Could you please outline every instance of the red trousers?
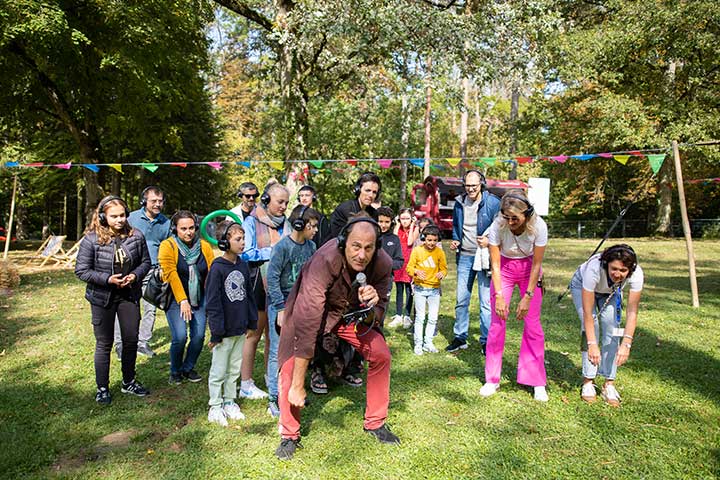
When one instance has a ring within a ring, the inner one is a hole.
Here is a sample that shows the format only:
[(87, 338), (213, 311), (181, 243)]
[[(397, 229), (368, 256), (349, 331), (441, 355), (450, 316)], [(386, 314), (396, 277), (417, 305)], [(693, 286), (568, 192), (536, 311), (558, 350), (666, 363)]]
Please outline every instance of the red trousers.
[[(388, 414), (391, 358), (391, 354), (384, 337), (374, 329), (366, 333), (368, 328), (364, 325), (359, 325), (357, 333), (354, 326), (339, 325), (333, 330), (338, 336), (353, 346), (369, 364), (366, 386), (367, 392), (364, 425), (365, 429), (376, 429), (384, 424)], [(282, 438), (296, 439), (300, 437), (300, 417), (301, 409), (290, 405), (288, 398), (288, 394), (292, 381), (295, 357), (293, 356), (281, 365), (279, 375), (279, 400), (280, 415), (279, 428)]]

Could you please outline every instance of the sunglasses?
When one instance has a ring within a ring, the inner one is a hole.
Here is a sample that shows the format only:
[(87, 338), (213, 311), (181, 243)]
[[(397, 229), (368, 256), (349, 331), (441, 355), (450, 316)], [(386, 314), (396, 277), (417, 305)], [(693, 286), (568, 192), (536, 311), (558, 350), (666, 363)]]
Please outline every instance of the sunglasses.
[(252, 194), (243, 194), (243, 198), (244, 196), (246, 199), (250, 199), (251, 198), (256, 199), (259, 197), (259, 193), (256, 193)]

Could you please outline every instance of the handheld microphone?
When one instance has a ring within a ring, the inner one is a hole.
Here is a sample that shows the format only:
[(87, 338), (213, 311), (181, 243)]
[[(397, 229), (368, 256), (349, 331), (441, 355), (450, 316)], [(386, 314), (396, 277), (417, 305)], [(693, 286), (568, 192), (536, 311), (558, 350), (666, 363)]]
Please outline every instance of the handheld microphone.
[[(359, 285), (360, 288), (367, 286), (367, 279), (366, 275), (362, 272), (359, 272), (356, 276), (356, 281)], [(363, 301), (362, 305), (373, 306), (372, 304), (365, 304)]]

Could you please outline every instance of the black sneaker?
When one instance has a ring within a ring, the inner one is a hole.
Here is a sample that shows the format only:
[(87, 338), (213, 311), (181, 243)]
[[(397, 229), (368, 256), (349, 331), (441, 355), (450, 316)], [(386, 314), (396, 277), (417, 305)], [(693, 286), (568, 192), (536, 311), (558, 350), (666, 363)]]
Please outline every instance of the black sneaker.
[(121, 393), (127, 393), (142, 397), (149, 395), (150, 391), (146, 389), (143, 385), (136, 380), (132, 380), (132, 381), (128, 383), (122, 382)]
[(461, 340), (457, 338), (454, 338), (452, 342), (445, 348), (446, 351), (451, 353), (460, 350), (469, 348), (468, 347), (467, 343), (465, 340)]
[(481, 353), (482, 356), (486, 356), (486, 343), (482, 343), (481, 341), (480, 345), (480, 349)]
[(369, 433), (373, 435), (379, 442), (387, 444), (391, 444), (400, 445), (400, 439), (394, 434), (390, 431), (386, 424), (384, 424), (380, 427), (372, 430), (364, 428), (364, 431)]
[(151, 358), (155, 355), (155, 352), (146, 345), (138, 345), (137, 353), (148, 357)]
[(182, 383), (183, 379), (183, 375), (179, 373), (170, 373), (168, 383), (172, 385), (178, 385)]
[(95, 401), (100, 404), (105, 405), (111, 405), (112, 398), (109, 389), (105, 387), (99, 387), (96, 392)]
[(201, 376), (194, 370), (190, 370), (190, 371), (181, 373), (183, 377), (190, 382), (195, 383), (199, 382), (202, 380), (202, 376)]
[(289, 439), (283, 438), (280, 444), (275, 452), (276, 457), (281, 460), (288, 460), (292, 459), (296, 449), (302, 449), (303, 447), (300, 442), (300, 438), (294, 439)]

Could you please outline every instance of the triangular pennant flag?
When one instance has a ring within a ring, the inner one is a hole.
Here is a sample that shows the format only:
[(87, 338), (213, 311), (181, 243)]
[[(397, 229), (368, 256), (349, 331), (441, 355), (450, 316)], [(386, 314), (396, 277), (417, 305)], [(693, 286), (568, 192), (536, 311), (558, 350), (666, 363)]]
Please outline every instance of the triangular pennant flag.
[(424, 167), (424, 159), (422, 158), (410, 158), (409, 161), (411, 164), (417, 167)]
[(600, 153), (596, 156), (603, 158), (613, 158), (613, 154), (609, 153)]
[(315, 167), (317, 168), (321, 168), (322, 167), (324, 162), (321, 160), (309, 160), (308, 163), (309, 163)]
[(172, 166), (176, 166), (184, 168), (187, 166), (187, 163), (183, 162), (171, 162), (170, 165)]
[(44, 166), (44, 163), (40, 162), (32, 162), (34, 163), (30, 163), (21, 165), (22, 166), (31, 168), (40, 167)]
[(515, 157), (515, 160), (520, 164), (530, 163), (533, 161), (532, 157), (528, 156), (524, 157)]
[(554, 156), (548, 157), (553, 161), (559, 163), (565, 163), (569, 157), (564, 155), (560, 155), (558, 156)]
[(430, 167), (430, 169), (435, 170), (439, 170), (443, 169), (443, 166), (434, 164), (431, 164)]
[(92, 164), (82, 164), (81, 166), (96, 173), (98, 173), (100, 169), (99, 166)]
[(54, 167), (67, 170), (71, 168), (71, 163), (73, 162), (67, 162), (69, 163), (61, 164), (55, 164)]
[(238, 161), (240, 162), (236, 162), (236, 164), (244, 167), (248, 168), (251, 166), (251, 162), (247, 161)]
[(642, 152), (638, 151), (630, 151), (629, 154), (633, 156), (645, 156)]
[(577, 159), (583, 161), (587, 161), (591, 159), (596, 157), (598, 155), (590, 154), (583, 154), (579, 155), (572, 155), (571, 158)]
[(7, 167), (18, 167), (20, 165), (19, 162), (15, 162), (9, 161), (11, 162), (6, 162), (5, 165)]
[(106, 165), (114, 169), (120, 173), (122, 174), (123, 173), (122, 166), (121, 164), (108, 164)]
[(272, 160), (268, 162), (272, 168), (279, 170), (282, 170), (284, 166), (284, 162), (281, 160)]
[(496, 162), (497, 158), (495, 157), (481, 157), (479, 161), (489, 166), (493, 166)]
[(376, 159), (377, 163), (383, 168), (388, 168), (390, 167), (392, 163), (392, 159)]
[(461, 158), (452, 157), (446, 159), (447, 161), (452, 167), (456, 167), (461, 160)]
[(220, 162), (207, 162), (207, 165), (211, 166), (214, 169), (220, 171), (218, 170), (222, 169), (222, 163)]
[(654, 174), (657, 174), (660, 169), (663, 165), (666, 154), (655, 154), (653, 155), (648, 155), (647, 157), (651, 168)]
[(345, 160), (345, 162), (353, 166), (356, 166), (357, 164), (357, 160), (353, 159), (349, 159)]
[(141, 165), (146, 169), (154, 173), (159, 167), (158, 165), (151, 163), (142, 163)]
[(630, 157), (630, 155), (613, 155), (613, 158), (620, 163), (624, 165), (625, 165)]

